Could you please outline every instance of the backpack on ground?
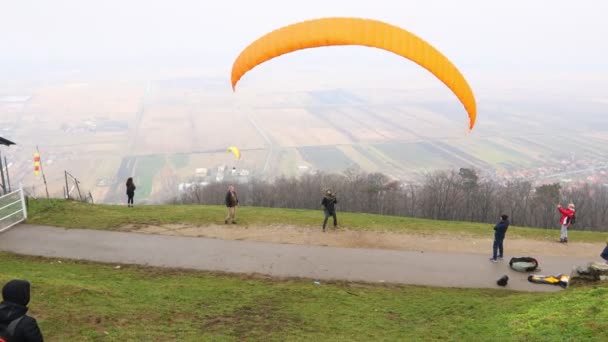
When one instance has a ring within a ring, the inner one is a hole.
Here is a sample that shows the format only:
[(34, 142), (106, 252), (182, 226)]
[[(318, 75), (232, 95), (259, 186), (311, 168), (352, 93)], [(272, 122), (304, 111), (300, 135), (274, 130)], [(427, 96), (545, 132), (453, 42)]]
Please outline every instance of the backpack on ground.
[(537, 270), (538, 266), (538, 262), (535, 258), (529, 257), (515, 257), (510, 260), (509, 264), (512, 269), (519, 272), (531, 272)]
[(0, 342), (11, 342), (16, 341), (14, 337), (17, 326), (23, 318), (25, 316), (22, 316), (16, 319), (15, 319), (8, 324), (1, 324), (0, 322)]

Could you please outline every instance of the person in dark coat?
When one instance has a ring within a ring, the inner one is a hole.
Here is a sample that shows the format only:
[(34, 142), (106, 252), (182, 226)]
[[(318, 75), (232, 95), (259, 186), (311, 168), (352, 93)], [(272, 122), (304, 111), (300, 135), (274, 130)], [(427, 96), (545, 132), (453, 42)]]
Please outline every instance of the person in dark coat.
[(5, 284), (2, 290), (2, 294), (3, 300), (0, 304), (0, 331), (5, 330), (12, 330), (12, 338), (8, 341), (31, 342), (43, 342), (43, 337), (36, 320), (26, 314), (28, 310), (27, 306), (30, 300), (30, 283), (25, 280), (12, 280)]
[(128, 205), (129, 207), (133, 207), (134, 194), (135, 194), (136, 187), (133, 181), (133, 177), (129, 177), (126, 183), (126, 193), (128, 197)]
[(322, 200), (321, 204), (324, 210), (325, 214), (323, 225), (323, 231), (326, 232), (326, 225), (328, 220), (330, 216), (333, 217), (333, 222), (334, 228), (337, 228), (337, 219), (335, 206), (337, 203), (337, 198), (332, 194), (331, 190), (327, 190), (326, 194)]
[(225, 203), (228, 210), (228, 211), (227, 215), (225, 219), (225, 223), (226, 225), (230, 219), (232, 223), (232, 224), (236, 224), (236, 207), (238, 206), (239, 202), (235, 189), (233, 185), (230, 185), (225, 197)]
[(508, 215), (503, 214), (500, 221), (495, 225), (494, 230), (495, 231), (494, 235), (493, 252), (493, 256), (489, 259), (493, 262), (497, 262), (497, 258), (499, 259), (503, 259), (503, 243), (509, 224)]
[(604, 249), (600, 255), (606, 262), (607, 265), (608, 263), (608, 240), (607, 243)]

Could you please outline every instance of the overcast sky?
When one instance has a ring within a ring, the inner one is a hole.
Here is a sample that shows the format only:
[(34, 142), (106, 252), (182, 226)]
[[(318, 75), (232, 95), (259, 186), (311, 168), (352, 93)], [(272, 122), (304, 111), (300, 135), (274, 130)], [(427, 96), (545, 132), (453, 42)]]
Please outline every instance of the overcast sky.
[[(511, 70), (526, 71), (540, 70), (565, 72), (574, 74), (608, 70), (608, 0), (566, 0), (376, 0), (237, 0), (233, 1), (195, 0), (54, 0), (50, 1), (16, 0), (0, 0), (0, 73), (42, 66), (49, 68), (56, 66), (75, 68), (125, 64), (143, 61), (171, 64), (183, 62), (203, 64), (228, 71), (235, 57), (248, 43), (271, 30), (297, 21), (327, 16), (353, 16), (373, 18), (400, 26), (422, 37), (448, 56), (465, 74), (469, 72)], [(315, 53), (316, 58), (338, 52), (328, 50)], [(10, 77), (19, 77), (13, 71)], [(294, 63), (303, 61), (294, 58)]]

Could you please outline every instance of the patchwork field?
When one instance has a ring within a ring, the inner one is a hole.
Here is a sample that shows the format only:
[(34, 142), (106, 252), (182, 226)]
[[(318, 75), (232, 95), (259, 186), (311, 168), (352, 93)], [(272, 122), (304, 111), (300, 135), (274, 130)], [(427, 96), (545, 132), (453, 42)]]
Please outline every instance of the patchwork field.
[[(281, 81), (275, 87), (245, 88), (239, 93), (231, 93), (223, 80), (201, 77), (177, 78), (132, 82), (67, 82), (33, 88), (20, 96), (0, 96), (0, 134), (19, 143), (1, 152), (10, 159), (14, 184), (23, 182), (37, 197), (44, 193), (42, 178), (33, 176), (31, 159), (36, 145), (40, 147), (49, 190), (53, 196), (62, 196), (65, 187), (64, 170), (77, 177), (83, 190), (90, 191), (96, 201), (116, 203), (124, 200), (124, 183), (127, 177), (135, 177), (139, 200), (157, 203), (177, 194), (181, 186), (230, 178), (244, 183), (254, 177), (294, 176), (317, 170), (341, 172), (350, 167), (357, 167), (365, 171), (381, 172), (410, 181), (418, 179), (424, 172), (448, 168), (473, 167), (485, 172), (513, 177), (521, 175), (538, 181), (577, 177), (584, 179), (607, 168), (601, 162), (608, 154), (605, 114), (607, 104), (576, 95), (566, 100), (548, 92), (534, 100), (509, 100), (509, 94), (488, 96), (480, 101), (477, 127), (467, 133), (465, 113), (449, 92), (435, 89), (428, 81), (417, 86), (404, 84), (402, 88), (373, 87), (308, 89), (305, 85), (294, 86), (290, 91), (278, 90)], [(573, 127), (553, 116), (576, 114), (578, 123)], [(244, 156), (238, 161), (225, 149), (232, 145), (239, 147)], [(562, 163), (563, 159), (571, 161), (566, 169)], [(262, 82), (253, 76), (247, 82)]]

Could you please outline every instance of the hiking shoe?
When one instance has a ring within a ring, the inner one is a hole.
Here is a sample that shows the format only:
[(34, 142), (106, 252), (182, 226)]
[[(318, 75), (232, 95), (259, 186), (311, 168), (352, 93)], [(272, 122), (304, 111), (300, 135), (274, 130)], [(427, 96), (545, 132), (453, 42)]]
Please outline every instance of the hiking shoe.
[(236, 224), (236, 221), (232, 221), (232, 224)]
[(503, 256), (498, 256), (499, 261), (500, 260), (503, 260)]
[(494, 263), (498, 262), (498, 260), (493, 258), (490, 258), (490, 262), (491, 261)]

